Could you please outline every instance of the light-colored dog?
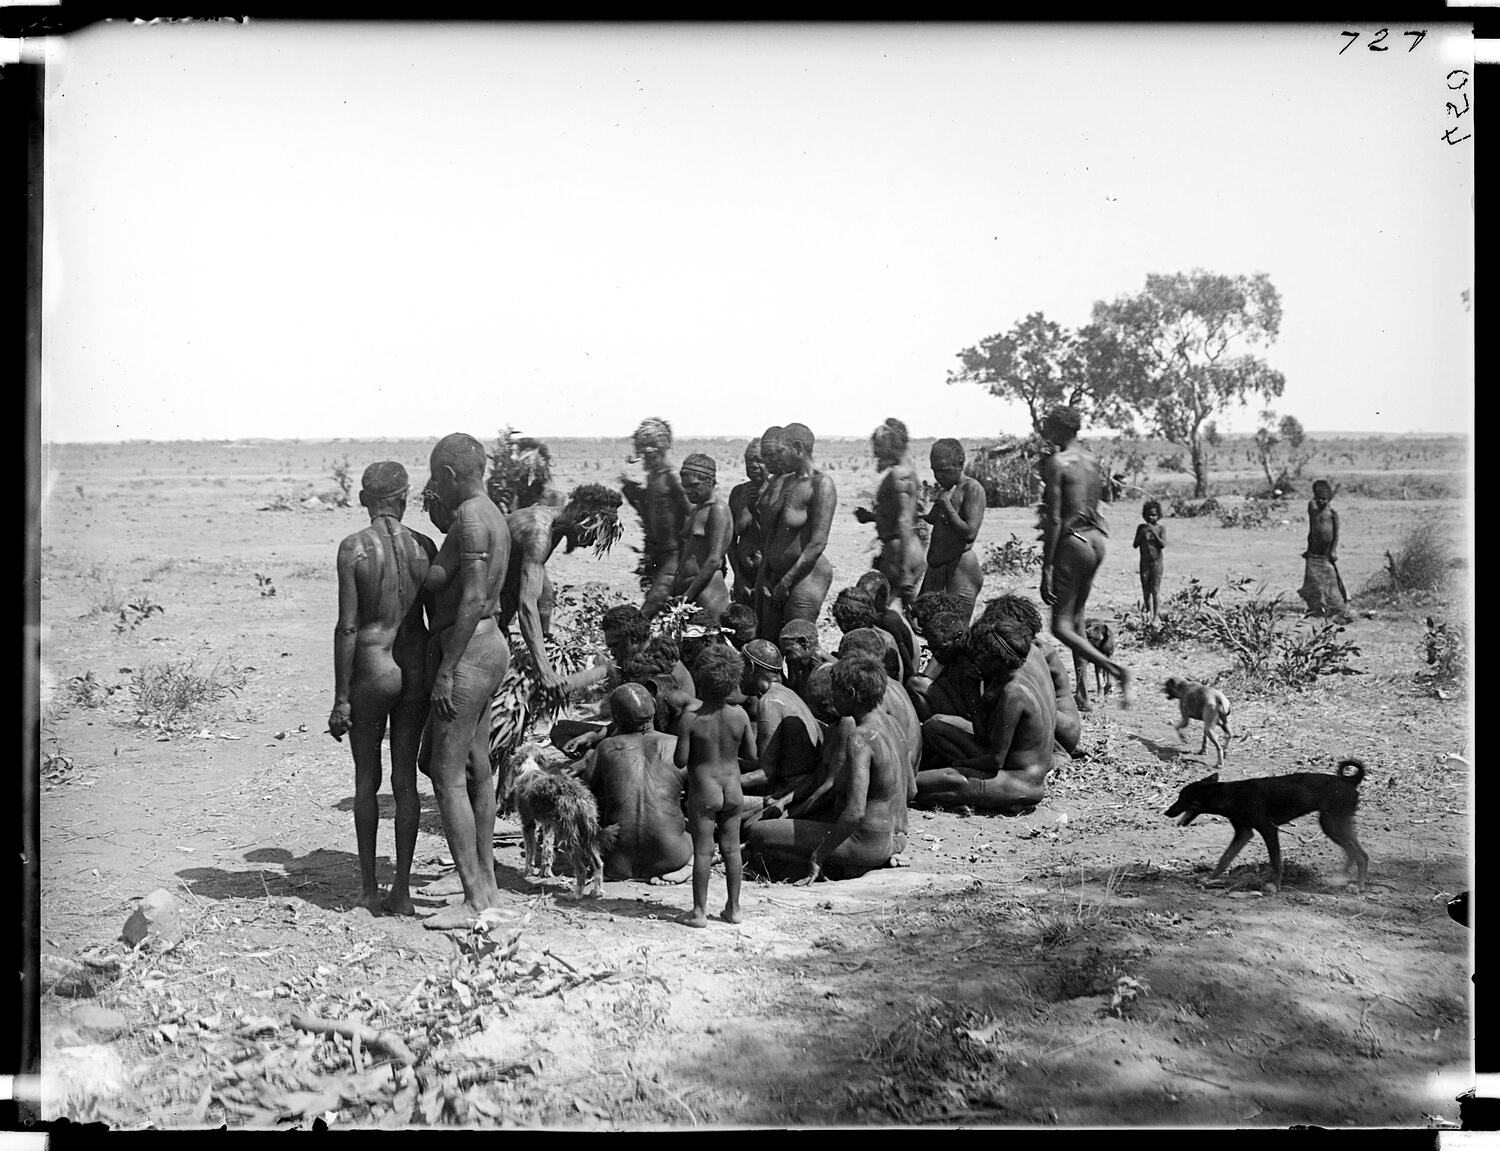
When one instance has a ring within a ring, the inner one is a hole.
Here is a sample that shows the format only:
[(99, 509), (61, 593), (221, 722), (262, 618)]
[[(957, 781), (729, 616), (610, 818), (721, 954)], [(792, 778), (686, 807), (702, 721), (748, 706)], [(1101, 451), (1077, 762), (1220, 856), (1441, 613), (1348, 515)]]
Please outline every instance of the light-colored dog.
[(524, 874), (551, 878), (554, 851), (560, 849), (570, 860), (575, 879), (573, 899), (602, 894), (603, 871), (597, 801), (589, 789), (569, 773), (549, 770), (542, 760), (541, 746), (533, 743), (518, 749), (508, 780), (522, 825), (526, 861)]
[(1181, 720), (1175, 726), (1181, 739), (1185, 741), (1185, 730), (1190, 722), (1200, 719), (1204, 726), (1204, 737), (1198, 753), (1205, 754), (1207, 745), (1211, 740), (1217, 753), (1216, 766), (1222, 764), (1225, 755), (1224, 746), (1220, 742), (1214, 727), (1222, 728), (1226, 743), (1233, 737), (1227, 721), (1231, 710), (1230, 703), (1221, 691), (1191, 680), (1169, 677), (1164, 684), (1166, 697), (1179, 700)]

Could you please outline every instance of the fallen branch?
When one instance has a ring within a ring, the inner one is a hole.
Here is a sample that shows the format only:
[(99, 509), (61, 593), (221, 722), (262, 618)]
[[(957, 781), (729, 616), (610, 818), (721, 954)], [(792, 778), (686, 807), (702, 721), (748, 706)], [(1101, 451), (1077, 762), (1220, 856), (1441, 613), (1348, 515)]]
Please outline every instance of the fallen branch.
[(415, 1064), (416, 1059), (402, 1038), (390, 1032), (379, 1032), (359, 1024), (350, 1022), (324, 1020), (314, 1016), (294, 1015), (290, 1024), (297, 1030), (317, 1034), (337, 1035), (353, 1042), (358, 1041), (371, 1050), (388, 1054), (404, 1065), (409, 1066)]

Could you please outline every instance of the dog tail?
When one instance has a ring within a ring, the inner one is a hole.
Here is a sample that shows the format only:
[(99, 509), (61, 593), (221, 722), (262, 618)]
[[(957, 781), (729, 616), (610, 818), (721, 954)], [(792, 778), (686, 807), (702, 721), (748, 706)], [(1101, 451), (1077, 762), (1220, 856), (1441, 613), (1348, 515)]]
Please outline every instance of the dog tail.
[(599, 829), (597, 840), (601, 855), (608, 855), (613, 851), (619, 837), (621, 826), (618, 822)]
[(1366, 773), (1363, 762), (1353, 758), (1348, 758), (1340, 761), (1337, 770), (1338, 777), (1346, 780), (1357, 786), (1361, 783)]

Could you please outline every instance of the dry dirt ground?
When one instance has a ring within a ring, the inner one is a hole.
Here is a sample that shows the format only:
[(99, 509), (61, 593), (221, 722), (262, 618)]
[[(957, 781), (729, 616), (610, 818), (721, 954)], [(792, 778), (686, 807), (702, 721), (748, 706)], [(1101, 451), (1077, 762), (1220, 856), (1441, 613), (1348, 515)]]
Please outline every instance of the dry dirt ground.
[[(1358, 832), (1373, 861), (1365, 895), (1337, 886), (1342, 856), (1306, 818), (1283, 833), (1288, 879), (1279, 895), (1264, 897), (1265, 851), (1257, 839), (1218, 890), (1198, 886), (1230, 835), (1216, 817), (1182, 829), (1161, 814), (1181, 786), (1210, 770), (1173, 732), (1174, 707), (1156, 688), (1168, 673), (1209, 678), (1232, 661), (1205, 647), (1119, 648), (1144, 685), (1136, 710), (1110, 704), (1085, 719), (1085, 750), (1033, 814), (1018, 819), (912, 812), (910, 867), (812, 887), (746, 882), (744, 925), (691, 932), (673, 921), (691, 900), (686, 888), (610, 882), (603, 898), (574, 905), (562, 896), (570, 880), (523, 880), (516, 825), (502, 822), (498, 874), (519, 915), (496, 928), (500, 951), (477, 957), (411, 921), (349, 912), (358, 890), (349, 750), (323, 734), (331, 702), (336, 542), (364, 523), (360, 509), (256, 511), (276, 494), (329, 489), (328, 460), (398, 458), (423, 482), (426, 444), (73, 445), (49, 450), (43, 560), (44, 649), (43, 954), (96, 960), (94, 1004), (120, 1011), (124, 1031), (104, 1042), (72, 1025), (77, 1000), (44, 996), (46, 1113), (126, 1127), (463, 1123), (582, 1126), (947, 1123), (1040, 1125), (1449, 1126), (1468, 1076), (1470, 935), (1445, 913), (1447, 895), (1469, 887), (1471, 758), (1465, 703), (1420, 684), (1422, 616), (1460, 611), (1461, 600), (1382, 608), (1350, 626), (1365, 674), (1236, 700), (1227, 776), (1330, 769), (1347, 754), (1367, 761)], [(1214, 520), (1171, 520), (1165, 590), (1245, 576), (1294, 592), (1305, 528), (1294, 505), (1291, 522), (1257, 531), (1222, 529)], [(171, 661), (243, 676), (239, 693), (185, 730), (162, 736), (136, 723), (129, 682), (141, 669)], [(1344, 575), (1355, 591), (1406, 526), (1428, 517), (1459, 533), (1462, 503), (1342, 499)], [(833, 473), (842, 497), (830, 551), (841, 587), (870, 563), (870, 533), (849, 514), (875, 481), (861, 445), (843, 444)], [(178, 948), (129, 952), (115, 940), (139, 898), (160, 887), (175, 893), (186, 931)], [(1103, 617), (1134, 605), (1133, 502), (1112, 510), (1113, 544), (1094, 597)], [(401, 1072), (376, 1051), (292, 1030), (297, 1011), (405, 1035), (420, 1059)], [(560, 584), (597, 580), (633, 599), (632, 553), (622, 548), (602, 563), (582, 554), (553, 561)], [(424, 778), (415, 883), (442, 879), (447, 846)], [(559, 486), (618, 474), (623, 442), (590, 459), (561, 453)], [(991, 509), (980, 542), (1034, 538), (1030, 510)], [(383, 799), (381, 880), (389, 882), (393, 809)], [(737, 445), (717, 444), (722, 476), (736, 476)], [(986, 594), (1034, 581), (987, 579)], [(142, 616), (142, 594), (166, 610)]]

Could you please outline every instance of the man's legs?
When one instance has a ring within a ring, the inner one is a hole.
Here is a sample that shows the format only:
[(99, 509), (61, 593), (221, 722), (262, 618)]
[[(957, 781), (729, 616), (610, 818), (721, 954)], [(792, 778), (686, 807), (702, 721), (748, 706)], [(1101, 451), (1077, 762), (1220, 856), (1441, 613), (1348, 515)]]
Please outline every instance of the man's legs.
[(1094, 664), (1122, 682), (1122, 706), (1129, 707), (1134, 701), (1133, 680), (1129, 670), (1101, 653), (1088, 640), (1085, 633), (1085, 611), (1094, 575), (1104, 556), (1103, 537), (1093, 532), (1088, 540), (1074, 533), (1067, 533), (1059, 540), (1054, 558), (1053, 588), (1056, 598), (1052, 615), (1053, 635), (1073, 653), (1075, 674), (1075, 695), (1080, 711), (1090, 710), (1083, 668), (1084, 661)]
[(922, 724), (923, 740), (923, 764), (930, 768), (941, 767), (958, 761), (983, 755), (987, 749), (974, 735), (972, 723), (957, 716), (945, 714), (936, 714)]
[(382, 777), (382, 739), (387, 719), (382, 712), (377, 720), (364, 718), (352, 726), (349, 732), (350, 744), (355, 766), (354, 818), (361, 879), (361, 892), (357, 904), (375, 915), (380, 911), (379, 889), (376, 877), (375, 857), (378, 822), (378, 794)]
[(491, 698), (508, 666), (508, 645), (494, 630), (475, 634), (453, 674), (454, 719), (446, 721), (434, 713), (430, 716), (431, 752), (429, 769), (449, 848), (465, 894), (462, 902), (443, 909), (424, 921), (423, 926), (433, 930), (467, 926), (486, 908), (501, 903), (493, 868), (494, 789), (488, 759)]
[(679, 557), (673, 552), (648, 558), (647, 570), (650, 581), (641, 609), (643, 615), (649, 619), (663, 606), (670, 597), (676, 578)]
[(382, 906), (385, 911), (398, 915), (415, 915), (415, 909), (410, 899), (409, 886), (420, 815), (420, 802), (416, 785), (416, 763), (419, 743), (425, 723), (428, 706), (425, 699), (399, 705), (390, 717), (392, 786), (395, 802), (396, 871), (389, 894)]

